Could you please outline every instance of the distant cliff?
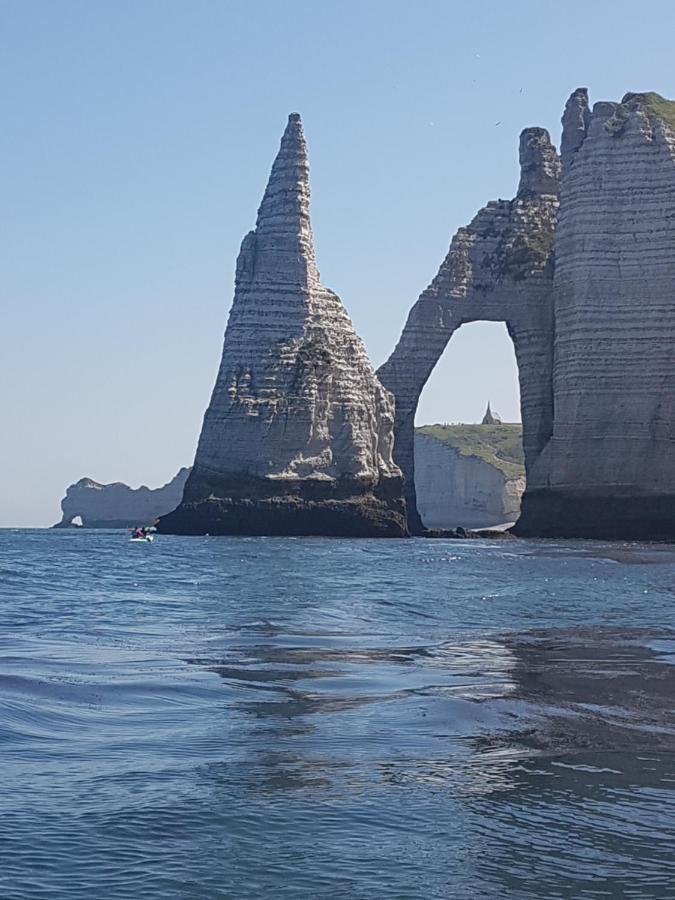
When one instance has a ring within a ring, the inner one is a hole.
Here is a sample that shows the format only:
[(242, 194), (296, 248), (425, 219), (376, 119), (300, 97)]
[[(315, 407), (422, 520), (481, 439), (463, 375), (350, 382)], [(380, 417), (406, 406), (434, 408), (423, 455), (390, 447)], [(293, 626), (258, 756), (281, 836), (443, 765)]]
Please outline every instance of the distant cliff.
[[(483, 528), (516, 520), (520, 510), (520, 499), (525, 487), (521, 426), (510, 424), (492, 425), (429, 425), (416, 429), (415, 442), (416, 466), (415, 474), (418, 506), (426, 528)], [(190, 468), (183, 468), (163, 487), (152, 489), (145, 486), (134, 489), (123, 483), (102, 484), (85, 477), (69, 487), (61, 503), (63, 516), (56, 528), (72, 527), (73, 519), (80, 518), (84, 527), (95, 528), (124, 528), (138, 524), (147, 524), (175, 509), (180, 504)]]
[(418, 510), (426, 528), (483, 528), (515, 521), (520, 514), (520, 500), (525, 487), (525, 473), (522, 443), (522, 427), (518, 424), (497, 424), (493, 425), (434, 425), (417, 428), (415, 434), (415, 484)]
[(62, 520), (53, 527), (62, 528), (71, 527), (73, 520), (79, 517), (83, 526), (94, 528), (120, 528), (151, 523), (158, 517), (174, 510), (182, 499), (183, 489), (190, 470), (184, 467), (164, 486), (154, 489), (144, 486), (134, 489), (123, 483), (101, 484), (89, 478), (83, 478), (68, 487), (65, 496), (61, 502)]

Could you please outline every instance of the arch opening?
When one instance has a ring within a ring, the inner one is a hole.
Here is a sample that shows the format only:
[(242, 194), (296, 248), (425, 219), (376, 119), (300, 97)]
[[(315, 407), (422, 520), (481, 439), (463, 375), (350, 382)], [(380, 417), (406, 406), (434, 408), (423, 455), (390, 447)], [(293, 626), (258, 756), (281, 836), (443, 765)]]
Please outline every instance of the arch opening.
[(413, 449), (414, 484), (418, 511), (423, 527), (428, 529), (481, 528), (506, 528), (517, 520), (520, 510), (520, 501), (525, 488), (525, 470), (522, 435), (519, 375), (514, 343), (505, 323), (481, 321), (463, 324), (454, 333), (421, 392), (416, 410)]

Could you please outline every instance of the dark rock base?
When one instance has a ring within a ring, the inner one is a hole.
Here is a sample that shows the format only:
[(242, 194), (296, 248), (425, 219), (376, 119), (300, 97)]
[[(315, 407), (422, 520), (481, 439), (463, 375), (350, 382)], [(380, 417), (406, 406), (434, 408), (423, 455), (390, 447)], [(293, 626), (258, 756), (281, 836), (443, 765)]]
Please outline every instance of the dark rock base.
[(509, 530), (480, 529), (476, 530), (467, 529), (460, 527), (453, 529), (424, 529), (419, 536), (432, 539), (513, 539), (514, 535)]
[(400, 491), (400, 480), (369, 487), (358, 482), (284, 481), (248, 478), (244, 476), (226, 478), (193, 471), (186, 487), (183, 501), (177, 510), (160, 518), (158, 532), (168, 534), (204, 535), (313, 536), (396, 538), (408, 536), (405, 507)]
[(404, 512), (395, 510), (373, 497), (364, 497), (348, 501), (304, 501), (290, 496), (265, 500), (233, 500), (229, 498), (214, 498), (183, 504), (175, 511), (161, 518), (158, 528), (159, 533), (195, 535), (206, 534), (217, 535), (318, 536), (349, 537), (402, 537), (407, 535)]
[(652, 541), (675, 541), (675, 494), (635, 495), (625, 491), (581, 493), (544, 489), (524, 492), (521, 515), (511, 532), (522, 537), (549, 537)]

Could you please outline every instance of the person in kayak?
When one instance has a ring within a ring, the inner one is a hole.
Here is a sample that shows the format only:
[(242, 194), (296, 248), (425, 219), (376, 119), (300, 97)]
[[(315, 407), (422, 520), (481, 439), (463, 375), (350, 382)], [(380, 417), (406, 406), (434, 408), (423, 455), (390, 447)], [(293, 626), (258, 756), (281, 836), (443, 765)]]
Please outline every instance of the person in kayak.
[(145, 537), (146, 535), (145, 529), (141, 527), (135, 527), (132, 532), (132, 539), (136, 539)]

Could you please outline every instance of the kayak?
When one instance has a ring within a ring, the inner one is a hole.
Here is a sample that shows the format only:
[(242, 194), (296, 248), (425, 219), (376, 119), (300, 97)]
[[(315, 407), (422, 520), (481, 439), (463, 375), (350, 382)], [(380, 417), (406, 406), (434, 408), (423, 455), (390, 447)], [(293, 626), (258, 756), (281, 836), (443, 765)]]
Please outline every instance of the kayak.
[(130, 542), (151, 542), (155, 539), (153, 535), (150, 534), (142, 537), (135, 537), (129, 538)]

